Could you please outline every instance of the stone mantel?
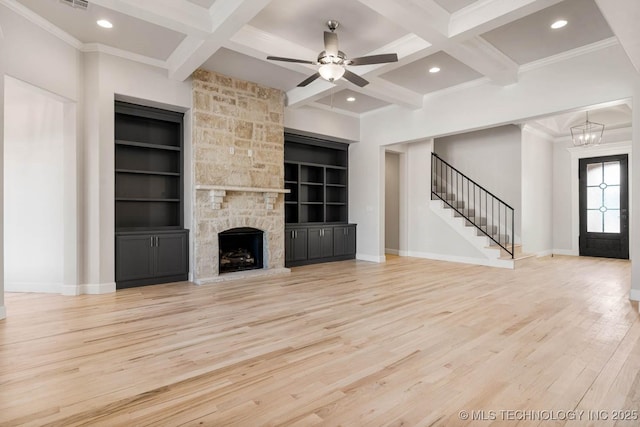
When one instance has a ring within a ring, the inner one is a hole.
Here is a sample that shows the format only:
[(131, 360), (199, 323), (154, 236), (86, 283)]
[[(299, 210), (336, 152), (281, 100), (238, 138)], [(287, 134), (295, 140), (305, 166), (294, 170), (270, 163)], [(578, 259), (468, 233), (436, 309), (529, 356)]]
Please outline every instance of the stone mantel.
[(242, 192), (250, 192), (273, 193), (279, 193), (286, 194), (291, 192), (291, 190), (287, 189), (266, 188), (256, 187), (234, 186), (216, 185), (195, 185), (196, 190), (216, 190)]
[(268, 210), (273, 210), (275, 201), (277, 198), (278, 194), (286, 194), (291, 192), (291, 190), (287, 189), (266, 188), (258, 187), (232, 186), (216, 185), (195, 185), (196, 190), (202, 190), (211, 191), (210, 198), (214, 209), (221, 209), (224, 202), (224, 198), (228, 192), (248, 192), (263, 193), (264, 195), (265, 208)]

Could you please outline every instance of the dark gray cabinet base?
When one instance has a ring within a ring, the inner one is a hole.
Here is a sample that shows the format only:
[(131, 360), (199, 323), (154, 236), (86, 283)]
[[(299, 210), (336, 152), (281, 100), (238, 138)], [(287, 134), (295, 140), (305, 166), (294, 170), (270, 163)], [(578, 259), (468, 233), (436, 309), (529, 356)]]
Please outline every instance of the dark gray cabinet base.
[(285, 227), (285, 265), (289, 267), (343, 260), (354, 259), (356, 252), (356, 224), (324, 224), (322, 225), (298, 225)]
[(116, 289), (138, 286), (188, 280), (188, 230), (172, 231), (138, 232), (116, 233), (115, 249), (116, 263)]

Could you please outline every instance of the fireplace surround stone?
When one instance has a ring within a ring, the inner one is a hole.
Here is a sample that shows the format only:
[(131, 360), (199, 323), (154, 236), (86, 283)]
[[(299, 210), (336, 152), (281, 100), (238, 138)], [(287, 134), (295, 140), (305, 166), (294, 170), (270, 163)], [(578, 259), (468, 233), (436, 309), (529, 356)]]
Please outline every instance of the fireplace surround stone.
[[(197, 70), (192, 77), (193, 99), (193, 133), (192, 156), (194, 187), (194, 281), (199, 284), (249, 276), (264, 275), (289, 272), (284, 266), (284, 128), (283, 123), (284, 95), (281, 91), (204, 70)], [(226, 230), (241, 227), (255, 228), (264, 232), (264, 264), (262, 269), (220, 275), (218, 234)]]

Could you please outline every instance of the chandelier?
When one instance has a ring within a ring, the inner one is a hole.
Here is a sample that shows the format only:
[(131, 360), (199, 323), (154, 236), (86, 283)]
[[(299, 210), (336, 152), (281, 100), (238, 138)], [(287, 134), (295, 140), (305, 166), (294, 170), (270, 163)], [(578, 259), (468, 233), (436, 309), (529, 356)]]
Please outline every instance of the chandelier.
[(589, 121), (588, 110), (586, 113), (586, 119), (585, 123), (571, 127), (570, 129), (572, 138), (573, 145), (579, 147), (591, 146), (600, 144), (604, 130), (604, 124), (597, 123)]

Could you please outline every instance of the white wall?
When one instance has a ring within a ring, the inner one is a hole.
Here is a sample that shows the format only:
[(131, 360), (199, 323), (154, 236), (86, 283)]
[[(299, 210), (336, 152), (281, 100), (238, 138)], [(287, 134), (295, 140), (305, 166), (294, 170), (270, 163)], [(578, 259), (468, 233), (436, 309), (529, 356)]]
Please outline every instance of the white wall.
[(64, 136), (64, 103), (38, 89), (7, 77), (5, 85), (4, 172), (4, 188), (5, 205), (4, 215), (5, 291), (43, 292), (60, 292), (64, 275), (64, 220), (63, 216), (64, 184), (63, 146)]
[(352, 141), (358, 141), (360, 134), (360, 122), (358, 118), (310, 107), (302, 106), (294, 108), (286, 107), (284, 114), (284, 124), (285, 128), (304, 131), (320, 135), (324, 135)]
[[(4, 38), (2, 25), (0, 22), (0, 242), (4, 242), (4, 196), (3, 192), (4, 184), (4, 161), (3, 157), (4, 153), (4, 89), (5, 67), (5, 61)], [(6, 318), (6, 309), (4, 305), (4, 244), (0, 244), (0, 319)]]
[(521, 129), (517, 126), (509, 125), (435, 139), (434, 150), (436, 154), (509, 205), (514, 209), (516, 242), (520, 241), (522, 208), (521, 203), (521, 180), (522, 170), (521, 159), (522, 155), (521, 144)]
[(553, 205), (554, 191), (553, 158), (554, 150), (553, 141), (548, 137), (525, 126), (522, 131), (522, 152), (521, 161), (522, 167), (521, 238), (523, 252), (542, 256), (551, 254), (553, 247)]
[(572, 195), (571, 191), (572, 181), (578, 178), (571, 175), (571, 155), (566, 144), (556, 142), (553, 146), (553, 172), (554, 186), (552, 200), (552, 206), (553, 222), (552, 226), (553, 234), (553, 252), (556, 254), (577, 255), (572, 246)]
[(80, 219), (78, 215), (78, 167), (77, 154), (78, 144), (77, 137), (82, 120), (82, 108), (77, 108), (77, 103), (81, 93), (82, 70), (80, 61), (81, 55), (78, 50), (20, 16), (5, 6), (0, 6), (0, 21), (5, 37), (5, 45), (6, 75), (40, 88), (56, 97), (64, 103), (63, 112), (64, 144), (63, 154), (64, 158), (64, 177), (63, 181), (64, 219), (58, 226), (64, 233), (62, 252), (64, 256), (64, 282), (73, 287), (77, 286), (80, 255), (82, 251), (78, 244), (78, 227)]
[(80, 96), (81, 72), (81, 53), (76, 49), (4, 6), (0, 4), (0, 24), (5, 35), (6, 74), (51, 92), (72, 100), (78, 100)]
[(400, 154), (386, 151), (385, 156), (385, 252), (398, 255), (400, 247), (400, 220), (399, 216), (400, 212)]
[[(632, 261), (632, 277), (630, 296), (634, 301), (640, 301), (640, 238), (630, 238), (630, 258)], [(634, 93), (634, 107), (632, 110), (632, 126), (633, 130), (632, 139), (632, 146), (636, 151), (640, 151), (640, 83), (638, 83)], [(635, 185), (630, 192), (632, 199), (630, 202), (631, 209), (630, 214), (630, 232), (634, 232), (634, 230), (640, 230), (640, 185)], [(640, 155), (634, 155), (630, 162), (631, 167), (637, 174), (640, 169)], [(630, 182), (639, 182), (638, 177), (632, 172), (630, 175)]]

